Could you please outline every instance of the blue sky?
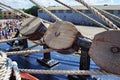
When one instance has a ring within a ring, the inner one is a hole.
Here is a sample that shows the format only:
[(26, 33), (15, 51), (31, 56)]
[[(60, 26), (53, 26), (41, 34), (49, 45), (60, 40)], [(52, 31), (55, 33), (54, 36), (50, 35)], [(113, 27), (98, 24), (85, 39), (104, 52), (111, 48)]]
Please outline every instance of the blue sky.
[[(34, 5), (28, 0), (0, 0), (0, 2), (4, 3), (5, 4), (9, 5), (14, 8), (28, 8)], [(83, 0), (86, 2), (91, 5), (102, 5), (106, 4), (111, 5), (120, 5), (120, 0)], [(47, 6), (45, 7), (50, 6), (59, 6), (60, 4), (55, 2), (54, 0), (34, 0), (37, 2), (42, 6)], [(59, 0), (61, 1), (68, 4), (69, 5), (73, 5), (71, 6), (77, 5), (81, 5), (79, 3), (74, 0)]]

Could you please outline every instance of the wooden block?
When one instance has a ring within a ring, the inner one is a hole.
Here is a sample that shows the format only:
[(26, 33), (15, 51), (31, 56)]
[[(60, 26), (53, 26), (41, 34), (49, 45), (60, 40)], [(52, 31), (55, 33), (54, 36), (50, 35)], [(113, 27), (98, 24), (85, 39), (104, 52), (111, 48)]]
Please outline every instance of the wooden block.
[(110, 73), (116, 74), (120, 75), (120, 31), (107, 31), (100, 33), (96, 35), (95, 36), (93, 40), (93, 42), (90, 48), (89, 53), (90, 57), (94, 60), (94, 62), (104, 70)]
[(42, 22), (40, 18), (32, 17), (27, 19), (23, 22), (22, 27), (20, 30), (20, 33), (24, 36), (28, 37), (28, 39), (32, 40), (36, 40), (40, 39), (43, 35), (40, 34), (40, 30), (43, 28), (46, 28), (44, 24)]
[(43, 38), (47, 46), (54, 49), (66, 49), (70, 48), (73, 44), (73, 43), (75, 40), (78, 32), (74, 25), (72, 23), (65, 21), (58, 21), (56, 22), (52, 24), (51, 23)]

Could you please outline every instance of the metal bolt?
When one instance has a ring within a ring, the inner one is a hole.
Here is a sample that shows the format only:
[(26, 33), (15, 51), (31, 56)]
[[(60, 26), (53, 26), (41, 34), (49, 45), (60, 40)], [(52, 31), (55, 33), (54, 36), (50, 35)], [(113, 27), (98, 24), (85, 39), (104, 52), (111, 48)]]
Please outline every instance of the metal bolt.
[(59, 36), (60, 34), (60, 32), (55, 32), (55, 36)]
[(120, 52), (120, 48), (118, 47), (111, 47), (111, 52), (115, 53), (119, 53)]

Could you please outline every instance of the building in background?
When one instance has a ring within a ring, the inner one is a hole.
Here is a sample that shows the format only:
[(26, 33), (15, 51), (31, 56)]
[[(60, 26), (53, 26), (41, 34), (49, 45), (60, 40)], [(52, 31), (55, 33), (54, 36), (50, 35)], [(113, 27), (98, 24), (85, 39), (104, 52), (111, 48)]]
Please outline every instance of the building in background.
[(12, 11), (14, 10), (7, 11), (9, 10), (2, 10), (2, 18), (5, 19), (15, 19), (20, 17), (21, 16), (17, 16), (21, 14), (17, 12)]
[[(83, 25), (96, 26), (96, 24), (95, 24), (86, 18), (69, 9), (65, 7), (59, 7), (51, 6), (53, 7), (48, 7), (46, 8), (61, 19), (65, 21), (69, 21), (75, 24)], [(95, 7), (108, 11), (108, 12), (113, 14), (119, 17), (120, 17), (120, 6), (118, 5), (103, 5), (105, 6), (99, 5), (101, 6), (95, 6)], [(96, 16), (89, 11), (86, 7), (82, 6), (73, 6), (73, 8), (78, 10), (83, 13), (89, 16), (90, 17), (91, 17), (100, 22), (106, 25), (105, 23)], [(46, 20), (54, 22), (55, 20), (45, 12), (43, 10), (39, 9), (38, 12), (38, 17), (39, 17)]]

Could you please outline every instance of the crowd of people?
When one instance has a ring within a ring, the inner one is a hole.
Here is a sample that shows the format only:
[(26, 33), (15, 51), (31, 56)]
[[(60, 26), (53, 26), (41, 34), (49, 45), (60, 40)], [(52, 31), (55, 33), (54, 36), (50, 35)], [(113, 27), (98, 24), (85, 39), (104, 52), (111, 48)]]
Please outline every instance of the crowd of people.
[(7, 19), (9, 20), (4, 20), (0, 21), (0, 39), (7, 39), (12, 38), (15, 34), (20, 28), (22, 23), (22, 19)]

